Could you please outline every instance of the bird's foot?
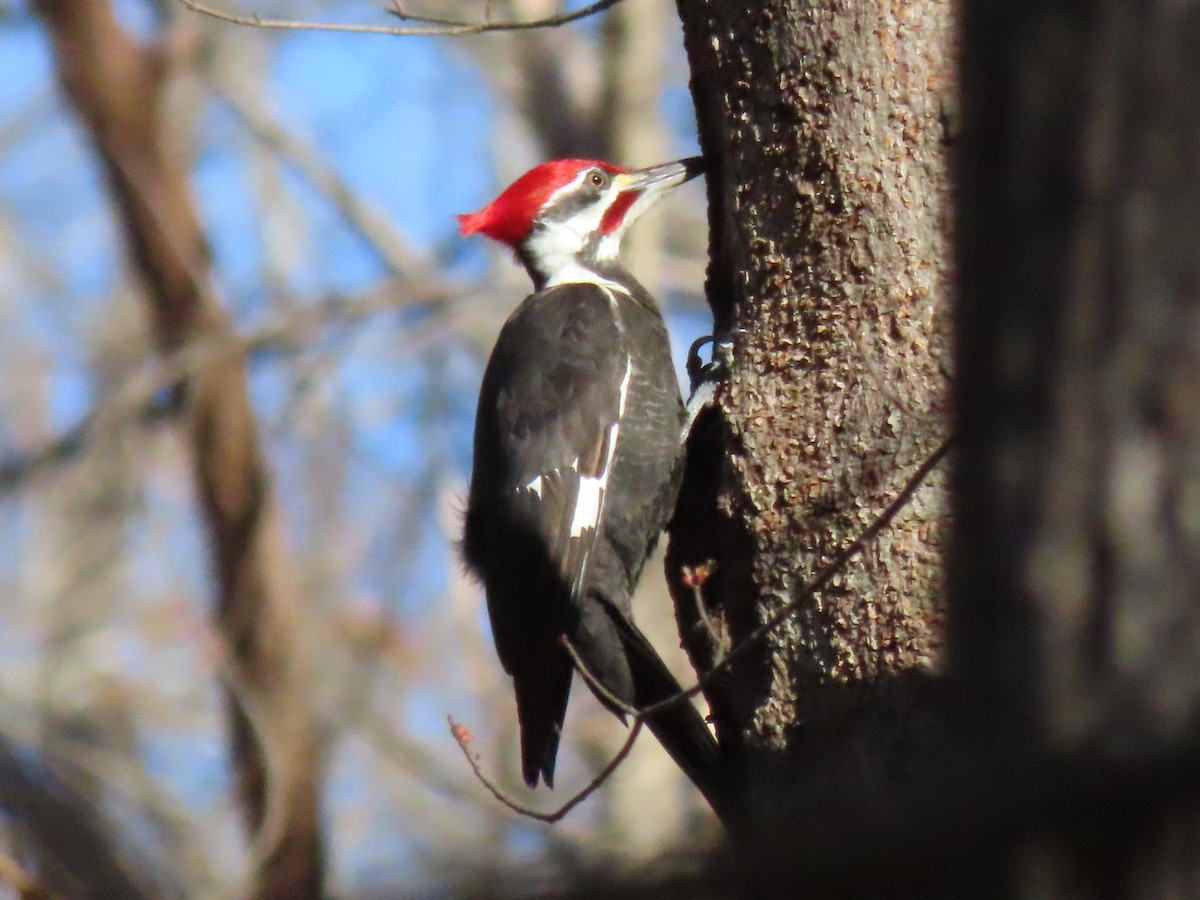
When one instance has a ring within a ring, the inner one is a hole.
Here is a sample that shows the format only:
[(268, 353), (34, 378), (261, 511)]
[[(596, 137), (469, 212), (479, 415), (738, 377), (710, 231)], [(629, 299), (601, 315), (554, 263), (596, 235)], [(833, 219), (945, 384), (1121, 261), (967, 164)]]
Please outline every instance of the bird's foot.
[[(686, 441), (696, 420), (702, 412), (714, 403), (716, 386), (727, 380), (732, 362), (733, 341), (731, 334), (705, 336), (694, 341), (689, 349), (686, 367), (689, 378), (691, 393), (686, 405), (686, 414), (681, 436), (681, 441)], [(706, 344), (712, 344), (710, 361), (703, 364), (699, 351)]]

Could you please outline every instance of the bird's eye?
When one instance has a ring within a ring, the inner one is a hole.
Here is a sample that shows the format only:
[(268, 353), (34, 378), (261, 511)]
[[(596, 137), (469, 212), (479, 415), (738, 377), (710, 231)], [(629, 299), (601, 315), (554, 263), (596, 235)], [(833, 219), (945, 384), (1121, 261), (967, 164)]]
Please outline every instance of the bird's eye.
[(600, 187), (604, 186), (607, 182), (607, 177), (601, 170), (592, 170), (588, 179), (593, 186)]

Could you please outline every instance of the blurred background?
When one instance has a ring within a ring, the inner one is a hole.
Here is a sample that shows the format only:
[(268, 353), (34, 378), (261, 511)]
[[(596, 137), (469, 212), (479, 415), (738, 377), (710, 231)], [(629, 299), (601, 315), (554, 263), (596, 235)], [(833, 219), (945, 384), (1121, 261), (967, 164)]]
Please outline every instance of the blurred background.
[[(527, 276), (503, 250), (457, 236), (452, 214), (478, 209), (525, 169), (548, 157), (586, 154), (637, 167), (696, 153), (686, 65), (671, 1), (639, 0), (560, 28), (454, 37), (394, 37), (242, 28), (191, 13), (172, 0), (113, 0), (120, 26), (168, 60), (168, 124), (185, 162), (213, 262), (213, 290), (245, 345), (251, 401), (284, 540), (281, 559), (299, 599), (296, 624), (315, 651), (314, 708), (324, 763), (321, 790), (328, 887), (337, 896), (433, 895), (508, 882), (534, 891), (597, 863), (635, 870), (712, 839), (711, 816), (648, 735), (605, 788), (555, 827), (519, 817), (497, 803), (475, 779), (447, 730), (448, 714), (471, 729), (484, 769), (512, 794), (548, 810), (585, 785), (623, 742), (626, 731), (581, 689), (570, 706), (555, 793), (520, 788), (515, 713), (509, 682), (494, 656), (479, 589), (465, 578), (453, 552), (469, 468), (475, 396), (487, 353), (502, 322), (528, 290)], [(0, 735), (27, 771), (60, 779), (99, 815), (124, 853), (182, 897), (228, 897), (244, 893), (249, 851), (230, 762), (222, 639), (212, 617), (217, 589), (177, 396), (160, 369), (142, 288), (93, 146), (58, 88), (50, 36), (29, 1), (0, 0)], [(702, 294), (707, 237), (702, 186), (689, 185), (639, 223), (628, 265), (663, 303), (680, 365), (689, 342), (710, 329)], [(225, 0), (222, 9), (296, 20), (396, 24), (377, 3), (317, 0)], [(553, 0), (413, 0), (405, 11), (460, 19), (528, 20), (584, 5)], [(659, 563), (651, 562), (636, 611), (657, 646), (686, 672)], [(26, 827), (0, 812), (0, 845), (19, 858)]]

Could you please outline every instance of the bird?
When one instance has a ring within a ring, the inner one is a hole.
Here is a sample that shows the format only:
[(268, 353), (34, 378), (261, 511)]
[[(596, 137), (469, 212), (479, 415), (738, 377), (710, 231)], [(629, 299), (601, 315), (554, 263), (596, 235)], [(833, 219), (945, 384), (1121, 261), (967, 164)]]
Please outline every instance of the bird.
[[(589, 158), (545, 161), (519, 177), (483, 209), (457, 217), (462, 236), (479, 233), (512, 249), (535, 287), (504, 323), (484, 372), (476, 416), (473, 456), (462, 543), (465, 566), (482, 582), (497, 655), (515, 685), (524, 783), (553, 787), (556, 759), (575, 666), (564, 637), (600, 688), (588, 683), (598, 700), (618, 717), (677, 695), (681, 687), (632, 618), (631, 598), (646, 560), (673, 512), (681, 476), (681, 427), (686, 420), (663, 318), (655, 300), (620, 262), (621, 242), (631, 225), (663, 195), (704, 171), (701, 157), (633, 170)], [(681, 701), (648, 718), (646, 723), (675, 761), (717, 809), (721, 764), (719, 748), (705, 721), (690, 703)]]

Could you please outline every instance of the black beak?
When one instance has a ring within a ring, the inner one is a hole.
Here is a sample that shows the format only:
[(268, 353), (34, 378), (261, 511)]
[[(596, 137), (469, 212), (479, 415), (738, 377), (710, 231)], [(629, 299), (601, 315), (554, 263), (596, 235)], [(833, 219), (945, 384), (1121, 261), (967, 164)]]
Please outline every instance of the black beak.
[(704, 169), (704, 161), (702, 157), (689, 158), (629, 172), (618, 177), (618, 182), (624, 182), (623, 189), (646, 191), (656, 193), (670, 189), (686, 182), (703, 173)]

